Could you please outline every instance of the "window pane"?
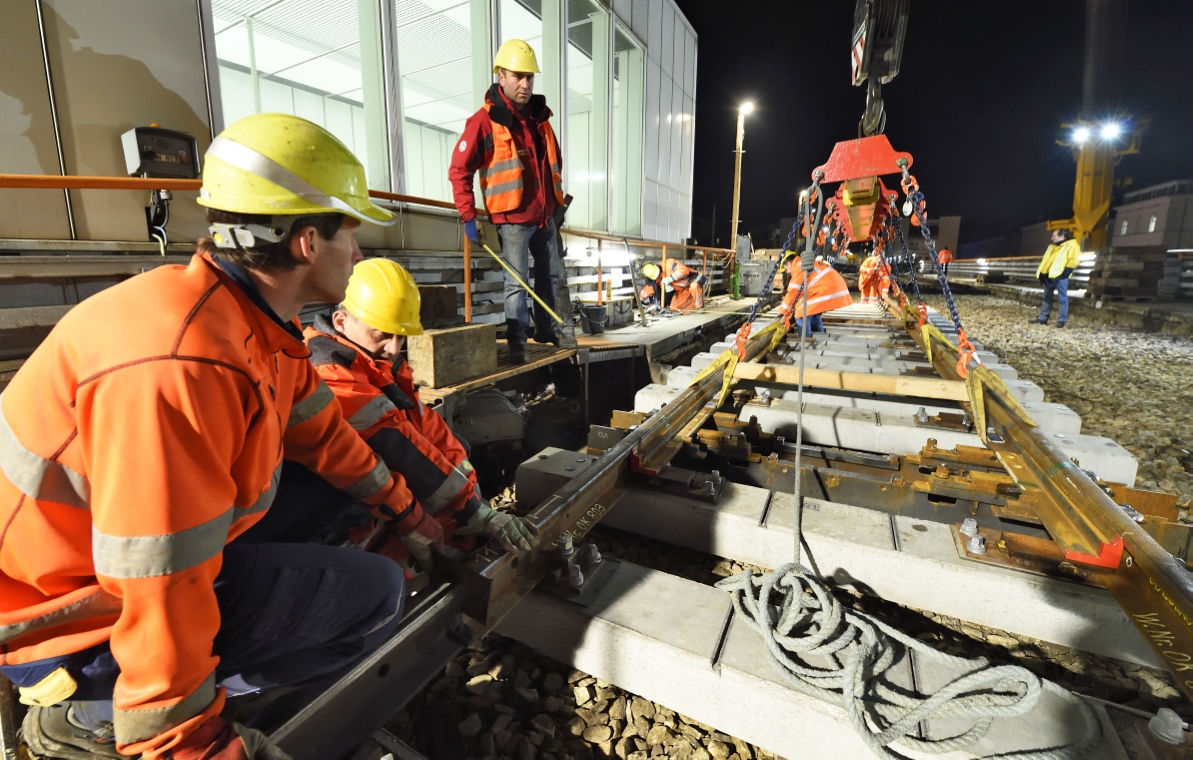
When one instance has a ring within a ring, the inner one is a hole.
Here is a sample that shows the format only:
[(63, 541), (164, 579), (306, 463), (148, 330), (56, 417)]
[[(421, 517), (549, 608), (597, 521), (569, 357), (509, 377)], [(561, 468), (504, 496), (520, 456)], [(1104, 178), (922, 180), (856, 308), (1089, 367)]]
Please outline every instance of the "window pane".
[(492, 80), (487, 0), (394, 0), (397, 56), (401, 86), (402, 124), (405, 188), (408, 194), (440, 200), (451, 200), (452, 196), (447, 174), (452, 150), (468, 118), (482, 105), (485, 91)]
[(610, 188), (613, 215), (611, 225), (613, 231), (633, 235), (641, 235), (643, 114), (644, 100), (644, 54), (642, 48), (617, 24), (614, 45), (613, 118), (613, 152), (610, 164)]
[(260, 112), (281, 112), (301, 116), (326, 128), (345, 144), (364, 164), (370, 187), (385, 190), (390, 188), (385, 102), (381, 61), (380, 8), (369, 0), (212, 0), (217, 55), (225, 123), (230, 124), (241, 117)]
[(1153, 215), (1150, 218), (1149, 223), (1148, 232), (1151, 233), (1155, 232), (1157, 223), (1157, 217)]
[(609, 14), (592, 0), (568, 0), (566, 61), (567, 69), (567, 97), (566, 112), (567, 126), (565, 171), (567, 191), (575, 197), (568, 213), (568, 221), (571, 226), (598, 230), (607, 229), (607, 176), (608, 168), (610, 75)]

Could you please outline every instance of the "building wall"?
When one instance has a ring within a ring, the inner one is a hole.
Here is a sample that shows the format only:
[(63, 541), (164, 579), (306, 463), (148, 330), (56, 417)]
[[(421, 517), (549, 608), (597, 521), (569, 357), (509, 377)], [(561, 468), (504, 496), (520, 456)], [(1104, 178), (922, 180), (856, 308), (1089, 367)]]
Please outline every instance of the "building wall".
[(1193, 195), (1170, 195), (1122, 205), (1116, 208), (1111, 223), (1111, 245), (1117, 247), (1164, 246), (1168, 248), (1193, 248)]
[[(223, 125), (258, 109), (292, 112), (323, 124), (353, 149), (366, 165), (371, 187), (446, 200), (451, 196), (445, 172), (464, 118), (479, 106), (490, 81), (493, 50), (504, 36), (522, 35), (537, 47), (544, 70), (535, 85), (550, 99), (568, 163), (577, 166), (564, 183), (578, 201), (575, 226), (677, 242), (690, 235), (697, 37), (672, 0), (592, 0), (592, 34), (607, 35), (608, 45), (593, 45), (587, 62), (576, 57), (568, 12), (579, 0), (283, 0), (27, 0), (0, 4), (7, 44), (0, 46), (0, 173), (61, 174), (79, 175), (124, 176), (119, 135), (130, 128), (153, 123), (194, 134), (202, 151)], [(72, 219), (79, 240), (147, 241), (144, 216), (147, 194), (139, 191), (0, 191), (0, 238), (70, 239)], [(194, 193), (176, 192), (169, 229), (172, 242), (192, 241), (206, 232)], [(256, 22), (256, 44), (251, 61), (236, 41), (248, 38), (245, 20), (258, 9), (267, 9)], [(389, 231), (371, 235), (379, 245), (408, 245), (401, 232)], [(57, 108), (58, 138), (50, 108), (50, 83)], [(446, 86), (451, 96), (439, 99), (426, 94)], [(587, 65), (590, 70), (589, 87), (577, 78)], [(49, 57), (50, 81), (46, 82), (42, 53)], [(38, 26), (37, 7), (43, 12), (45, 35)]]
[[(116, 176), (127, 175), (119, 136), (130, 128), (154, 124), (195, 134), (201, 151), (211, 142), (211, 132), (199, 13), (195, 0), (39, 0), (45, 36), (37, 24), (37, 6), (32, 1), (0, 3), (0, 22), (5, 30), (5, 44), (0, 46), (0, 123), (0, 173), (60, 174), (59, 154), (67, 175)], [(78, 240), (148, 240), (143, 208), (149, 200), (144, 192), (70, 190), (69, 201)], [(71, 239), (65, 196), (62, 191), (0, 190), (0, 237)], [(177, 240), (193, 240), (202, 216), (192, 193), (178, 192), (175, 199), (170, 230)], [(51, 115), (43, 52), (48, 62), (57, 115), (58, 136)]]
[(1047, 229), (1047, 222), (1041, 222), (1036, 224), (1026, 226), (1021, 228), (1020, 245), (1018, 255), (1023, 256), (1042, 256), (1051, 243), (1052, 232)]

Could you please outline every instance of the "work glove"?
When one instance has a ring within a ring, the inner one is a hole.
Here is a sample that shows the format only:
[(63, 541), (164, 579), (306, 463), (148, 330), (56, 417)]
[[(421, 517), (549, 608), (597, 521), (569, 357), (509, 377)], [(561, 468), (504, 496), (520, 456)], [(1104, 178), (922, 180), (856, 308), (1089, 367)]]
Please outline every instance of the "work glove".
[(483, 228), (479, 227), (476, 217), (472, 219), (468, 220), (464, 223), (465, 233), (469, 240), (478, 245), (483, 244)]
[(458, 533), (480, 532), (496, 540), (507, 552), (516, 553), (520, 550), (530, 551), (532, 549), (531, 540), (535, 534), (530, 525), (519, 518), (493, 509), (483, 503), (467, 521), (467, 529)]
[(409, 553), (423, 568), (428, 569), (432, 566), (432, 548), (442, 551), (444, 543), (444, 536), (441, 524), (429, 514), (424, 512), (422, 519), (412, 529), (399, 535)]
[(1038, 276), (1039, 281), (1043, 284), (1046, 280), (1048, 276), (1044, 273), (1040, 273)]
[(1074, 270), (1073, 268), (1065, 268), (1058, 279), (1068, 279)]
[(168, 756), (175, 760), (292, 760), (290, 756), (275, 745), (261, 731), (234, 723), (228, 723), (217, 715), (204, 723), (170, 751)]
[(673, 278), (669, 277), (664, 277), (661, 282), (662, 287), (665, 288), (673, 282)]

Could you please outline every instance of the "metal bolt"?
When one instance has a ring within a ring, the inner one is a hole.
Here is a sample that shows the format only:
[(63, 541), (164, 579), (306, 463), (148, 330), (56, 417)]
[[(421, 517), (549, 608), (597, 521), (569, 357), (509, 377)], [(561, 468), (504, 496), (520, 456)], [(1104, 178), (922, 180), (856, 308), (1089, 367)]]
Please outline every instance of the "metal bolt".
[(573, 471), (577, 468), (573, 465), (569, 465), (565, 467), (566, 472), (567, 471)]
[(978, 531), (978, 525), (976, 519), (972, 518), (967, 518), (963, 520), (959, 531), (963, 534), (971, 537), (977, 535)]
[(1119, 504), (1120, 508), (1124, 511), (1131, 520), (1139, 524), (1144, 523), (1145, 519), (1144, 515), (1137, 511), (1130, 504)]
[(772, 395), (769, 389), (765, 389), (760, 395), (761, 402), (765, 404), (769, 404), (771, 400)]
[(582, 463), (587, 461), (586, 458), (582, 457), (576, 459), (577, 462)]
[(1072, 563), (1064, 560), (1063, 562), (1059, 563), (1057, 567), (1060, 572), (1073, 575), (1078, 575), (1080, 571), (1077, 566)]
[(582, 570), (579, 565), (573, 563), (568, 565), (568, 582), (570, 586), (577, 587), (583, 585), (585, 579)]
[(920, 407), (915, 414), (915, 419), (918, 423), (922, 424), (926, 424), (929, 420), (929, 416), (927, 412), (925, 407)]
[(722, 481), (722, 476), (718, 470), (712, 470), (711, 475), (713, 482), (720, 484)]
[(591, 543), (585, 546), (584, 555), (585, 560), (589, 565), (591, 567), (602, 562), (603, 559), (596, 544)]
[(704, 492), (708, 495), (716, 495), (716, 484), (711, 480), (707, 480), (704, 484)]
[(986, 554), (985, 537), (980, 535), (973, 535), (967, 545), (967, 550), (971, 553), (981, 555)]
[(559, 550), (561, 555), (566, 558), (572, 556), (575, 552), (572, 535), (565, 535), (560, 538)]
[(1148, 726), (1151, 733), (1162, 741), (1172, 745), (1183, 745), (1185, 741), (1183, 721), (1175, 711), (1169, 708), (1160, 708), (1155, 716), (1149, 721)]

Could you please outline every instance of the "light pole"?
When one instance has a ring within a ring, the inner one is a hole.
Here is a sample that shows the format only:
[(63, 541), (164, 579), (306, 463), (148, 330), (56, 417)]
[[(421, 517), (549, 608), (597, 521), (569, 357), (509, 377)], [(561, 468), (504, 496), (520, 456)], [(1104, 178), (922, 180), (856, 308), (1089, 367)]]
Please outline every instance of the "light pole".
[(731, 225), (731, 249), (734, 255), (734, 269), (731, 276), (732, 288), (732, 294), (735, 299), (740, 297), (738, 269), (736, 258), (738, 243), (738, 233), (740, 194), (741, 170), (743, 148), (745, 119), (754, 109), (753, 102), (748, 101), (739, 106), (737, 126), (735, 170)]

